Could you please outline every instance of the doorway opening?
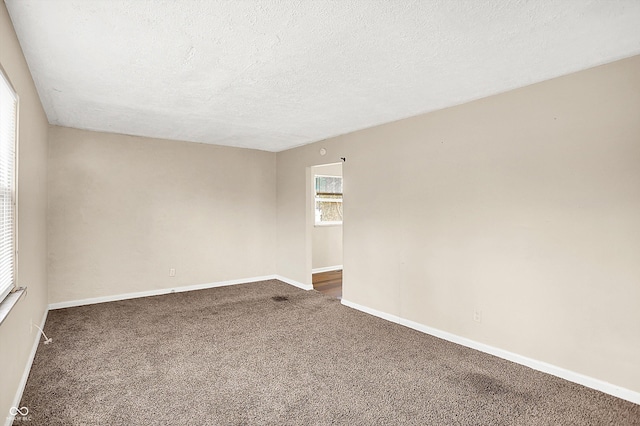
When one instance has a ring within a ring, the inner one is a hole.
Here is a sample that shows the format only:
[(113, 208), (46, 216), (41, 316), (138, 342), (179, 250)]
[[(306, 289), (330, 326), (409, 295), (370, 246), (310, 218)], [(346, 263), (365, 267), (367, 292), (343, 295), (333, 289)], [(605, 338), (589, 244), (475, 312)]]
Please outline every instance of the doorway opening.
[(342, 162), (333, 164), (321, 165), (311, 167), (311, 181), (313, 200), (313, 226), (311, 230), (312, 254), (312, 282), (314, 289), (329, 296), (341, 299), (342, 295), (343, 231), (343, 185)]

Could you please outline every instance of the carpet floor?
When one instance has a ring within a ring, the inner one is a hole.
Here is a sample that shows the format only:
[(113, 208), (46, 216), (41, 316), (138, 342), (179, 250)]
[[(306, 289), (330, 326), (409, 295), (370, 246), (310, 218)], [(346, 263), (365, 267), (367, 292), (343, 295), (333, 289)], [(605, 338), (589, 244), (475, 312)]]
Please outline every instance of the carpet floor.
[(44, 331), (54, 342), (38, 348), (20, 406), (29, 407), (28, 419), (13, 424), (44, 425), (161, 425), (312, 424), (384, 425), (395, 424), (437, 425), (640, 425), (640, 406), (546, 374), (376, 318), (341, 305), (339, 300), (272, 280), (262, 282), (114, 302), (50, 311)]

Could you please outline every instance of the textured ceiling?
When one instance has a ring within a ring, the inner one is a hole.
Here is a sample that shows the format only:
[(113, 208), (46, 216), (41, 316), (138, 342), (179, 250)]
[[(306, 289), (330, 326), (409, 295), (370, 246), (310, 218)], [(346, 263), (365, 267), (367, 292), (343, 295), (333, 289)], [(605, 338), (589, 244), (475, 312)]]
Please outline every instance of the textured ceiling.
[(50, 123), (58, 125), (111, 132), (279, 151), (344, 133), (462, 103), (640, 53), (640, 0), (339, 0), (259, 0), (251, 1), (177, 0), (5, 0)]

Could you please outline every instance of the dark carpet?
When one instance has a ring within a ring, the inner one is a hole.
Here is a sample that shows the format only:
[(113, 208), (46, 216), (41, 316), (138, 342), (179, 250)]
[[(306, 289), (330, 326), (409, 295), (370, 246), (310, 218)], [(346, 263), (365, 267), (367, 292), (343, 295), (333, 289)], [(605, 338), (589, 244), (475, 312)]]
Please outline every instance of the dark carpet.
[(276, 280), (50, 311), (44, 332), (54, 341), (38, 349), (21, 404), (29, 408), (28, 423), (21, 421), (13, 424), (46, 425), (141, 425), (330, 424), (369, 425), (407, 424), (426, 425), (640, 425), (640, 406), (570, 382), (370, 316), (341, 305), (338, 300), (313, 291), (306, 292)]

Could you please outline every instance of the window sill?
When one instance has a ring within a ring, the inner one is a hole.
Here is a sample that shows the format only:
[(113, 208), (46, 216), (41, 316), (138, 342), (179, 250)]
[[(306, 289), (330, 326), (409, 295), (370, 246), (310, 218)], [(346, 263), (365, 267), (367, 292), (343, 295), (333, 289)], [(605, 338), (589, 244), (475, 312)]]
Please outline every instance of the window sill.
[(12, 309), (26, 292), (26, 287), (20, 287), (13, 292), (8, 294), (2, 302), (0, 302), (0, 326), (9, 314)]
[(338, 226), (342, 226), (342, 222), (333, 222), (329, 223), (316, 223), (315, 222), (314, 227), (327, 227)]

